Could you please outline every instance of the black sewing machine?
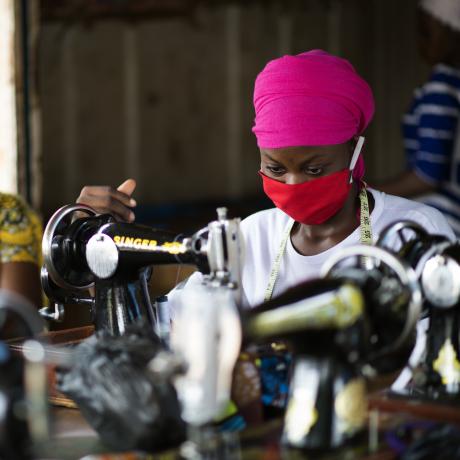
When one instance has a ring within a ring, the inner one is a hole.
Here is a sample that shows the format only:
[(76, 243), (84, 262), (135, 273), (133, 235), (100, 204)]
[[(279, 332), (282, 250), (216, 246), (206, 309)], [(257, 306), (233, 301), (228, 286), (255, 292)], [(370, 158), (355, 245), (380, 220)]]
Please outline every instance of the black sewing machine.
[[(42, 271), (42, 283), (48, 296), (56, 304), (40, 312), (51, 320), (62, 316), (63, 304), (78, 303), (91, 306), (96, 329), (121, 340), (125, 338), (131, 324), (138, 323), (155, 327), (157, 316), (151, 304), (147, 287), (146, 272), (151, 266), (169, 264), (193, 264), (203, 275), (203, 282), (181, 290), (178, 297), (184, 294), (176, 312), (174, 332), (171, 339), (172, 352), (159, 353), (160, 358), (156, 361), (154, 374), (165, 379), (181, 370), (175, 381), (183, 420), (198, 433), (227, 406), (230, 396), (232, 372), (241, 345), (241, 330), (237, 306), (240, 305), (242, 244), (239, 227), (240, 219), (227, 219), (225, 207), (217, 209), (218, 219), (188, 238), (134, 223), (118, 223), (109, 215), (98, 215), (88, 206), (73, 205), (63, 207), (52, 216), (44, 232), (43, 244), (44, 264)], [(105, 431), (104, 424), (114, 424), (119, 428), (124, 425), (121, 414), (118, 423), (102, 403), (98, 403), (101, 410), (101, 431)], [(83, 295), (90, 289), (94, 289), (94, 300)], [(91, 409), (92, 394), (85, 400)]]
[(413, 222), (403, 221), (389, 226), (381, 234), (377, 245), (383, 248), (396, 248), (393, 252), (400, 258), (405, 260), (413, 267), (420, 282), (423, 294), (424, 322), (428, 323), (426, 340), (426, 344), (420, 344), (420, 356), (417, 363), (413, 363), (412, 378), (401, 392), (405, 395), (438, 400), (460, 401), (460, 273), (460, 246), (458, 242), (451, 242), (444, 236), (428, 234), (423, 228)]
[(421, 308), (421, 294), (413, 269), (386, 251), (376, 247), (358, 246), (346, 249), (328, 261), (322, 270), (324, 278), (310, 281), (289, 290), (278, 297), (248, 312), (243, 320), (246, 341), (284, 340), (293, 353), (293, 369), (284, 423), (283, 440), (288, 446), (315, 451), (340, 447), (362, 431), (365, 424), (367, 404), (364, 376), (371, 376), (396, 370), (405, 364), (414, 343), (414, 332)]
[[(149, 267), (154, 265), (175, 264), (194, 264), (211, 282), (225, 284), (233, 290), (235, 301), (239, 301), (240, 283), (240, 256), (239, 219), (227, 220), (225, 208), (218, 208), (219, 219), (188, 238), (163, 230), (137, 224), (117, 222), (109, 215), (97, 215), (95, 211), (85, 205), (69, 205), (58, 210), (50, 219), (44, 232), (43, 243), (44, 264), (41, 275), (43, 288), (54, 305), (41, 310), (41, 314), (48, 319), (59, 320), (64, 312), (64, 304), (73, 303), (91, 306), (96, 330), (105, 330), (115, 335), (122, 335), (128, 324), (141, 321), (155, 325), (156, 317), (148, 292), (147, 283)], [(85, 295), (89, 289), (94, 289), (94, 299)]]

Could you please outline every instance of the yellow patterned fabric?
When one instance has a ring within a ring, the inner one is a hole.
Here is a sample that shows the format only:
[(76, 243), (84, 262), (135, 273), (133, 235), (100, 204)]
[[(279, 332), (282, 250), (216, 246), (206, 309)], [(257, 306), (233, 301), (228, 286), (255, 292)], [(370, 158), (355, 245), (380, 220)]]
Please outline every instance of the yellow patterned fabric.
[(39, 218), (35, 212), (31, 210), (23, 200), (18, 196), (2, 193), (0, 193), (0, 263), (17, 262), (31, 262), (41, 266), (41, 250), (42, 226)]

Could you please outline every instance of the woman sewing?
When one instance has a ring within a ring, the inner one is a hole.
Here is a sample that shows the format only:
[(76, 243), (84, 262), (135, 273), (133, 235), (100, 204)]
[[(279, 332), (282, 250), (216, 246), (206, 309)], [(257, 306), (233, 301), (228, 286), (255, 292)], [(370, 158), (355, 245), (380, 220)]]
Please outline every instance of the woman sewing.
[[(259, 174), (263, 189), (274, 204), (274, 208), (255, 213), (242, 221), (241, 228), (245, 241), (245, 258), (242, 274), (243, 302), (245, 307), (251, 308), (297, 284), (318, 276), (322, 265), (335, 252), (359, 243), (371, 244), (384, 227), (397, 220), (408, 219), (418, 223), (430, 233), (441, 234), (453, 239), (455, 234), (439, 211), (424, 205), (368, 188), (363, 180), (364, 168), (362, 149), (364, 140), (362, 136), (374, 114), (374, 99), (370, 87), (356, 72), (348, 61), (319, 50), (315, 50), (294, 56), (285, 56), (269, 62), (256, 79), (254, 94), (255, 121), (253, 131), (257, 139), (261, 162)], [(247, 398), (248, 390), (241, 391), (242, 398), (235, 398), (249, 423), (248, 413), (256, 421), (262, 418), (261, 399), (265, 416), (282, 410), (286, 401), (289, 355), (275, 356), (269, 354), (268, 359), (256, 359), (259, 369), (249, 369), (252, 375), (261, 375), (261, 384), (242, 375), (243, 387), (255, 389), (251, 394), (263, 396)], [(88, 205), (99, 211), (111, 213), (120, 220), (133, 221), (134, 215), (131, 209), (136, 203), (132, 196), (136, 185), (134, 180), (128, 179), (116, 190), (109, 187), (84, 187), (77, 202)], [(174, 305), (177, 296), (201, 281), (201, 273), (196, 272), (170, 295), (170, 304)]]
[[(370, 87), (357, 73), (349, 62), (320, 50), (315, 50), (294, 56), (285, 56), (269, 62), (256, 79), (254, 94), (255, 122), (253, 129), (260, 151), (261, 165), (259, 173), (264, 191), (276, 207), (251, 215), (242, 221), (241, 228), (245, 239), (246, 250), (242, 284), (246, 307), (252, 307), (296, 284), (318, 275), (321, 266), (331, 254), (345, 247), (359, 243), (371, 244), (384, 227), (397, 220), (408, 219), (417, 222), (429, 232), (454, 237), (453, 231), (438, 211), (425, 205), (369, 189), (363, 181), (364, 163), (361, 151), (363, 144), (362, 136), (374, 114), (374, 99)], [(136, 203), (131, 197), (136, 183), (130, 178), (116, 190), (109, 187), (85, 187), (76, 202), (90, 206), (101, 212), (111, 212), (120, 220), (133, 221), (134, 215), (131, 209)], [(201, 275), (196, 272), (186, 285), (199, 281)]]

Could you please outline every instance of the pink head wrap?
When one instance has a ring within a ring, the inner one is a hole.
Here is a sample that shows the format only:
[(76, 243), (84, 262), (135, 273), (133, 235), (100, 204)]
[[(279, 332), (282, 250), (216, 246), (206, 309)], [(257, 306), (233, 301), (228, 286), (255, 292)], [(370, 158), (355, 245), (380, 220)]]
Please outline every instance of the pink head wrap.
[[(253, 130), (257, 138), (258, 146), (262, 148), (277, 148), (299, 146), (332, 145), (344, 143), (363, 132), (372, 118), (374, 111), (374, 101), (372, 92), (366, 81), (359, 76), (348, 61), (319, 50), (313, 50), (295, 56), (287, 55), (269, 62), (256, 79), (254, 92), (255, 122)], [(360, 155), (353, 177), (362, 177), (364, 170), (364, 163)]]

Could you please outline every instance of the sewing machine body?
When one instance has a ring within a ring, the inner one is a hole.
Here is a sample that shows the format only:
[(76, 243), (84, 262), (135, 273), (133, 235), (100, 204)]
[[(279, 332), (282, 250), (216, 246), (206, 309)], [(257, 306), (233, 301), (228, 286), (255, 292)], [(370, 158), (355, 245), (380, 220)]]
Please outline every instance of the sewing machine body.
[[(421, 356), (412, 371), (413, 377), (402, 391), (403, 395), (432, 400), (448, 400), (460, 403), (460, 246), (458, 242), (451, 242), (446, 237), (428, 234), (420, 227), (410, 222), (400, 222), (389, 227), (382, 232), (378, 245), (385, 248), (392, 237), (399, 236), (401, 243), (396, 255), (410, 263), (415, 271), (423, 292), (425, 322), (429, 322)], [(406, 236), (402, 237), (405, 231)]]
[[(42, 271), (42, 284), (50, 300), (59, 306), (54, 311), (62, 312), (64, 303), (79, 303), (91, 306), (96, 330), (106, 330), (116, 335), (122, 334), (130, 323), (142, 321), (149, 323), (154, 327), (155, 315), (148, 293), (146, 272), (151, 266), (170, 264), (191, 264), (204, 274), (207, 282), (215, 282), (226, 285), (233, 293), (235, 301), (239, 301), (240, 289), (241, 240), (239, 233), (239, 219), (228, 220), (223, 210), (217, 220), (195, 234), (188, 237), (138, 224), (117, 222), (109, 215), (97, 215), (89, 206), (64, 206), (52, 216), (44, 232), (43, 244), (44, 264)], [(49, 318), (58, 317), (49, 308), (41, 312)], [(85, 294), (92, 287), (95, 292), (94, 300), (89, 299)]]
[[(155, 265), (176, 264), (193, 264), (203, 274), (203, 282), (187, 292), (175, 318), (175, 329), (182, 332), (173, 336), (171, 362), (162, 362), (163, 369), (158, 375), (177, 367), (177, 359), (182, 360), (181, 373), (176, 378), (176, 386), (182, 406), (184, 421), (199, 427), (212, 421), (229, 401), (233, 365), (240, 349), (241, 331), (237, 306), (240, 302), (242, 243), (239, 227), (240, 219), (227, 219), (225, 208), (218, 208), (218, 219), (189, 237), (133, 223), (115, 222), (110, 215), (98, 215), (90, 208), (83, 206), (67, 206), (57, 211), (48, 224), (43, 241), (44, 260), (43, 283), (49, 297), (57, 303), (64, 303), (70, 299), (78, 303), (89, 303), (82, 295), (89, 288), (94, 289), (94, 299), (91, 304), (96, 331), (105, 331), (114, 336), (122, 336), (133, 323), (144, 324), (156, 330), (158, 316), (149, 297), (146, 271)], [(81, 218), (81, 212), (88, 215)], [(78, 211), (78, 219), (73, 219)]]
[(343, 446), (362, 431), (365, 425), (367, 404), (365, 377), (396, 370), (406, 362), (413, 344), (415, 326), (421, 309), (421, 293), (412, 268), (398, 260), (389, 253), (378, 248), (359, 246), (350, 248), (328, 261), (323, 270), (323, 278), (309, 281), (292, 289), (249, 312), (243, 322), (248, 340), (285, 340), (293, 354), (293, 367), (283, 431), (283, 440), (288, 446), (313, 451), (327, 450)]

